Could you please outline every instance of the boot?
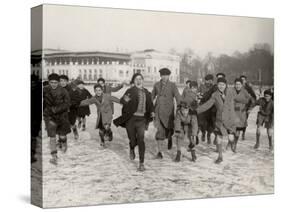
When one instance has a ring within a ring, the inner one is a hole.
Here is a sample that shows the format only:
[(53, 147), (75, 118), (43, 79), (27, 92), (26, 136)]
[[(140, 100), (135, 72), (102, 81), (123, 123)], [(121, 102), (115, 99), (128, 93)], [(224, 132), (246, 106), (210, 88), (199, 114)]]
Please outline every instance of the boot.
[(139, 163), (139, 166), (137, 170), (141, 172), (145, 171), (144, 163)]
[(130, 149), (130, 155), (129, 156), (130, 160), (134, 160), (135, 158), (135, 153), (134, 149)]
[(156, 156), (156, 159), (163, 159), (163, 156), (161, 152), (158, 152)]
[(168, 150), (172, 149), (172, 145), (173, 145), (172, 141), (172, 137), (169, 137), (168, 140)]
[(57, 165), (58, 164), (57, 161), (58, 160), (57, 153), (52, 153), (52, 157), (49, 162), (54, 165)]
[(222, 144), (217, 144), (219, 155), (216, 161), (215, 162), (216, 164), (220, 164), (223, 160), (222, 153)]
[(178, 150), (176, 155), (176, 159), (175, 157), (174, 162), (180, 162), (181, 155), (181, 151), (179, 150)]
[(260, 145), (260, 134), (257, 133), (256, 136), (256, 143), (254, 147), (254, 149), (258, 149)]
[(193, 149), (191, 150), (191, 154), (192, 158), (191, 161), (194, 162), (196, 161), (197, 157), (195, 153), (195, 150)]

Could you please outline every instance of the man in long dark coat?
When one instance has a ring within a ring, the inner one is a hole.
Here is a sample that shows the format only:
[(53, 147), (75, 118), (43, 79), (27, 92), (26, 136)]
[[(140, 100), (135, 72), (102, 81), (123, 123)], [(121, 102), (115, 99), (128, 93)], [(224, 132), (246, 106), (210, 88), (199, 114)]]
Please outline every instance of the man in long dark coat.
[(161, 150), (161, 143), (166, 139), (168, 139), (168, 149), (172, 149), (172, 139), (174, 124), (174, 117), (175, 113), (174, 106), (174, 98), (179, 105), (181, 98), (178, 89), (175, 83), (169, 81), (169, 75), (171, 74), (170, 70), (166, 68), (162, 68), (159, 72), (160, 72), (161, 80), (154, 85), (152, 92), (152, 98), (153, 102), (156, 98), (155, 105), (155, 125), (157, 129), (156, 133), (155, 138), (157, 142), (158, 152), (156, 158), (161, 160), (163, 157)]
[[(243, 85), (247, 92), (251, 95), (254, 100), (258, 99), (257, 98), (255, 93), (252, 87), (247, 81), (247, 77), (245, 75), (241, 75), (240, 78), (242, 81)], [(242, 140), (245, 140), (245, 136), (246, 128), (244, 128), (242, 132)], [(248, 116), (247, 114), (247, 118), (248, 120)]]

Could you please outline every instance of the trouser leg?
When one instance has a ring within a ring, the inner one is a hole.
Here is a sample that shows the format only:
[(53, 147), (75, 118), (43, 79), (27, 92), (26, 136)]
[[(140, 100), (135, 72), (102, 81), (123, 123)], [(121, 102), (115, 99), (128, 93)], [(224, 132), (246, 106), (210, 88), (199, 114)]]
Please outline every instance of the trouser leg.
[(258, 149), (260, 145), (260, 128), (258, 125), (256, 132), (256, 143), (254, 147), (256, 149)]
[(137, 120), (136, 126), (137, 124), (136, 129), (136, 134), (137, 142), (139, 153), (139, 159), (140, 163), (144, 163), (145, 149), (144, 135), (145, 131), (145, 119), (143, 118), (138, 121)]
[(218, 157), (216, 161), (214, 162), (218, 164), (222, 162), (223, 160), (222, 148), (223, 136), (219, 135), (217, 135), (217, 143)]

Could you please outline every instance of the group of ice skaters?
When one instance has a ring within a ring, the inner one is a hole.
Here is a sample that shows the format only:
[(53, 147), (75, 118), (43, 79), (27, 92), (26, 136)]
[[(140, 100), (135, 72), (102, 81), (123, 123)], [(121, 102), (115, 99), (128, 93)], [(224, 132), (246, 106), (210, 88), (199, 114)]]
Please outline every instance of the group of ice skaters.
[[(257, 116), (256, 144), (253, 148), (258, 149), (260, 145), (260, 127), (264, 126), (267, 130), (269, 149), (273, 150), (273, 88), (266, 90), (258, 99), (248, 82), (246, 76), (242, 76), (234, 80), (234, 87), (229, 87), (224, 73), (217, 73), (215, 82), (214, 76), (209, 74), (205, 76), (205, 82), (199, 86), (196, 81), (187, 81), (181, 96), (175, 83), (169, 80), (170, 69), (164, 68), (159, 71), (161, 80), (155, 83), (151, 92), (144, 88), (143, 77), (140, 73), (135, 73), (125, 94), (119, 99), (111, 95), (111, 93), (120, 90), (124, 84), (114, 87), (105, 84), (105, 80), (101, 77), (94, 86), (94, 97), (84, 87), (84, 83), (79, 79), (69, 82), (68, 77), (64, 75), (50, 74), (48, 78), (48, 84), (43, 87), (43, 115), (48, 136), (50, 140), (51, 163), (56, 165), (58, 161), (57, 149), (67, 152), (67, 134), (73, 131), (74, 138), (78, 139), (78, 132), (76, 123), (78, 119), (78, 126), (82, 126), (83, 131), (86, 127), (85, 116), (90, 114), (89, 105), (95, 104), (97, 109), (97, 115), (96, 128), (99, 132), (101, 146), (105, 148), (105, 142), (113, 140), (113, 134), (111, 130), (111, 124), (125, 128), (129, 139), (129, 156), (130, 160), (135, 160), (135, 149), (138, 145), (139, 159), (138, 171), (144, 171), (145, 143), (145, 132), (152, 121), (157, 130), (155, 136), (157, 147), (156, 159), (163, 159), (162, 144), (167, 138), (168, 142), (168, 149), (172, 149), (174, 139), (177, 151), (174, 161), (178, 163), (181, 159), (181, 148), (186, 137), (189, 141), (188, 150), (191, 154), (191, 161), (196, 162), (196, 147), (199, 143), (198, 135), (201, 130), (201, 142), (205, 141), (207, 135), (207, 143), (211, 145), (211, 133), (215, 135), (213, 143), (219, 156), (214, 162), (218, 164), (223, 161), (223, 143), (226, 143), (228, 148), (235, 152), (240, 134), (242, 131), (242, 140), (244, 140), (248, 117), (251, 110), (258, 105), (259, 109)], [(122, 111), (121, 116), (113, 120), (114, 107), (113, 103), (122, 104)]]

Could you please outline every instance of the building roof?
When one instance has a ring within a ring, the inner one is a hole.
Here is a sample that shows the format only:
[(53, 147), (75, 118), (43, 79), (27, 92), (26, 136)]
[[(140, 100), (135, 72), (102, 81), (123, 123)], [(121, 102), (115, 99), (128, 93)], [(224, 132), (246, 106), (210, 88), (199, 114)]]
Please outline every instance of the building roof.
[(85, 57), (94, 57), (111, 58), (125, 60), (130, 60), (130, 54), (120, 53), (109, 52), (95, 51), (82, 51), (76, 52), (70, 51), (67, 51), (63, 52), (49, 53), (45, 54), (44, 58), (56, 58), (60, 57), (67, 58), (71, 58), (76, 57), (74, 58)]

